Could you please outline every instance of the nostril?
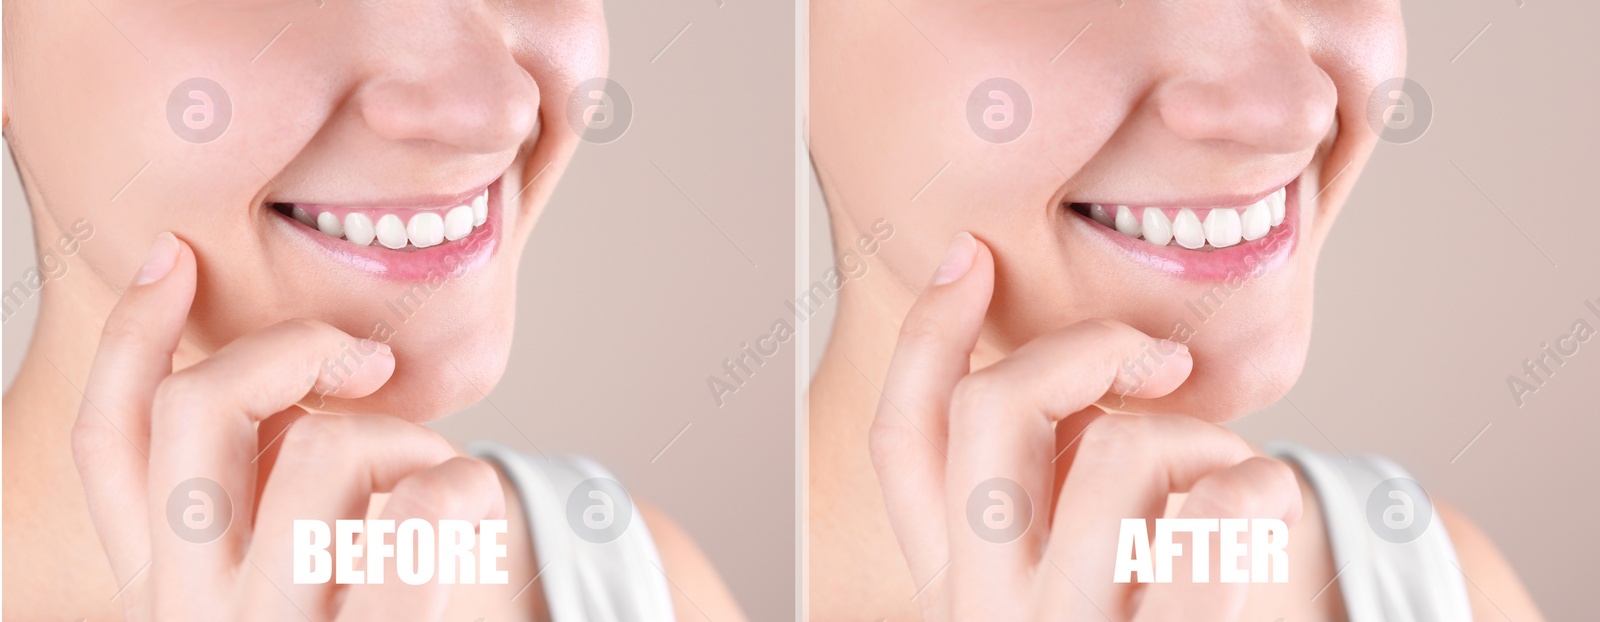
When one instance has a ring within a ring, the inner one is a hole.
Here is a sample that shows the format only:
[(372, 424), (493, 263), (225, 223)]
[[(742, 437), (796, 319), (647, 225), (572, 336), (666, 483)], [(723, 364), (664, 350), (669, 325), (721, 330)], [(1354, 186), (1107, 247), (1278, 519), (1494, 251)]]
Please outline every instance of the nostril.
[(1285, 154), (1309, 152), (1326, 137), (1336, 113), (1338, 94), (1331, 77), (1302, 50), (1263, 51), (1259, 60), (1194, 70), (1186, 75), (1175, 76), (1159, 86), (1154, 94), (1153, 101), (1160, 120), (1175, 135), (1188, 141), (1223, 141), (1245, 146), (1262, 153)]
[(463, 152), (481, 154), (513, 151), (530, 136), (537, 124), (539, 94), (531, 76), (510, 58), (494, 62), (478, 59), (470, 63), (463, 61), (440, 66), (426, 75), (406, 74), (374, 78), (359, 89), (354, 100), (362, 120), (374, 133), (387, 140), (398, 142), (422, 141), (442, 144)]

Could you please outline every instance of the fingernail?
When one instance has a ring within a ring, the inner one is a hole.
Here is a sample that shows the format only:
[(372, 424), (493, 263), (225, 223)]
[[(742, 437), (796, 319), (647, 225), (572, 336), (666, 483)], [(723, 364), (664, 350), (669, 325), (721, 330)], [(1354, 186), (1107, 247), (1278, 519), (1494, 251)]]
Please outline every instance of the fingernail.
[(969, 232), (963, 231), (956, 235), (934, 277), (933, 285), (943, 285), (959, 279), (965, 275), (971, 268), (976, 254), (977, 247), (975, 238)]
[(157, 237), (136, 277), (135, 285), (144, 285), (160, 280), (170, 273), (175, 264), (179, 251), (179, 245), (174, 235), (169, 232), (163, 232)]
[(1183, 343), (1169, 339), (1163, 339), (1158, 342), (1158, 350), (1164, 354), (1173, 355), (1190, 356), (1188, 347)]
[(369, 338), (361, 340), (362, 349), (370, 354), (379, 354), (392, 357), (392, 348), (385, 343)]

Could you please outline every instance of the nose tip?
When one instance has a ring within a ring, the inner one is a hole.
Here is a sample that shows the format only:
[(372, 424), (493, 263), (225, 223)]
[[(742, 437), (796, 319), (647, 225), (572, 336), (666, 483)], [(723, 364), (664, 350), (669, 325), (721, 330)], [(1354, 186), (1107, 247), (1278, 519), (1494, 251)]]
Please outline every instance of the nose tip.
[(381, 137), (395, 141), (423, 141), (441, 144), (469, 153), (496, 153), (516, 148), (534, 129), (538, 115), (539, 93), (531, 75), (520, 66), (506, 49), (460, 50), (456, 53), (428, 64), (425, 72), (399, 73), (370, 80), (357, 93), (359, 110), (368, 126)]
[(1157, 105), (1163, 123), (1178, 136), (1193, 141), (1225, 141), (1242, 144), (1259, 151), (1278, 154), (1302, 152), (1312, 148), (1322, 139), (1333, 123), (1337, 101), (1337, 92), (1331, 78), (1316, 65), (1304, 49), (1296, 44), (1292, 49), (1263, 50), (1258, 54), (1234, 59), (1231, 63), (1168, 81), (1157, 93)]

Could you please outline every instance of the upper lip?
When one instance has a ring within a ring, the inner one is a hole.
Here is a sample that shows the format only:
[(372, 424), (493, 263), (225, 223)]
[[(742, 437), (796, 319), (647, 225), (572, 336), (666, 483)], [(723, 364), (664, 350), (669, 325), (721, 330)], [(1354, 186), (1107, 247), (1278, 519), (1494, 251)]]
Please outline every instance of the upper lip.
[(485, 191), (491, 184), (485, 183), (464, 191), (449, 193), (399, 195), (354, 201), (331, 201), (288, 199), (282, 197), (270, 196), (266, 199), (266, 203), (273, 204), (283, 203), (302, 205), (337, 205), (342, 207), (411, 208), (420, 209), (455, 206), (468, 203)]
[(1062, 204), (1089, 204), (1168, 208), (1234, 208), (1247, 207), (1263, 199), (1272, 193), (1289, 185), (1295, 178), (1291, 177), (1275, 185), (1250, 193), (1229, 193), (1187, 197), (1179, 199), (1123, 200), (1089, 200), (1069, 195), (1063, 199)]

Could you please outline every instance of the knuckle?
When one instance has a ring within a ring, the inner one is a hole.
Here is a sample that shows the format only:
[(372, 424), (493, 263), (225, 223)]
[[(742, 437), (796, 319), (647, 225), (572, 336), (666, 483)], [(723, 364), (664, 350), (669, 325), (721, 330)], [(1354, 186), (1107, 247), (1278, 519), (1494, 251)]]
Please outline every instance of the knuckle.
[(1259, 464), (1272, 486), (1272, 491), (1283, 495), (1298, 494), (1299, 487), (1297, 474), (1293, 468), (1283, 461), (1264, 457), (1255, 457), (1250, 460)]
[(952, 420), (958, 416), (971, 417), (975, 413), (984, 412), (1003, 407), (1009, 396), (998, 381), (991, 373), (977, 372), (966, 376), (957, 382), (950, 401), (950, 412)]
[(332, 415), (306, 414), (294, 420), (284, 433), (279, 461), (289, 460), (325, 462), (328, 457), (340, 455), (343, 432), (348, 423), (341, 417)]
[(475, 507), (476, 515), (471, 518), (503, 518), (506, 512), (507, 492), (502, 482), (499, 471), (492, 463), (476, 458), (462, 457), (457, 459), (465, 461), (471, 477), (477, 484), (474, 489), (479, 500)]
[(1185, 513), (1192, 516), (1243, 518), (1261, 518), (1276, 517), (1277, 510), (1287, 508), (1290, 514), (1295, 513), (1299, 494), (1298, 483), (1293, 469), (1281, 461), (1263, 457), (1253, 457), (1227, 470), (1216, 473), (1201, 479), (1193, 486), (1185, 503)]
[(868, 435), (869, 454), (875, 469), (881, 476), (894, 471), (900, 463), (901, 458), (917, 447), (911, 443), (927, 441), (920, 440), (920, 435), (911, 428), (909, 423), (896, 415), (886, 414), (880, 411), (871, 424)]
[(389, 427), (416, 433), (414, 436), (410, 434), (405, 435), (408, 443), (416, 442), (419, 447), (426, 448), (433, 456), (438, 456), (437, 461), (442, 463), (453, 458), (466, 458), (458, 455), (456, 449), (443, 435), (428, 427), (405, 421), (389, 415), (356, 415), (347, 417), (352, 421), (367, 425)]
[(1153, 442), (1147, 428), (1149, 424), (1143, 417), (1129, 415), (1107, 414), (1096, 418), (1086, 426), (1079, 441), (1079, 457), (1103, 461), (1117, 460), (1121, 461), (1142, 462), (1152, 459)]
[(1303, 504), (1297, 471), (1284, 461), (1263, 457), (1251, 458), (1260, 463), (1270, 486), (1271, 495), (1275, 502), (1272, 507), (1282, 508), (1288, 522), (1293, 523), (1298, 520), (1303, 510)]
[(192, 373), (179, 372), (166, 377), (160, 381), (154, 394), (151, 413), (154, 421), (167, 417), (186, 406), (204, 403), (208, 398), (206, 384), (197, 380)]
[(445, 478), (433, 476), (425, 472), (402, 479), (395, 486), (387, 506), (397, 515), (408, 518), (431, 518), (435, 517), (452, 518), (459, 518), (465, 508), (464, 495)]
[(101, 335), (102, 348), (107, 344), (138, 346), (148, 342), (152, 333), (145, 320), (139, 314), (129, 313), (112, 313), (107, 319), (102, 328)]
[[(75, 463), (81, 474), (85, 467), (93, 463), (96, 456), (103, 455), (110, 440), (106, 424), (98, 421), (92, 421), (87, 417), (79, 416), (73, 427), (70, 438), (71, 448)], [(116, 442), (124, 442), (119, 438)]]
[(1255, 496), (1235, 483), (1214, 477), (1206, 477), (1195, 483), (1184, 503), (1184, 514), (1191, 516), (1213, 518), (1253, 518), (1256, 509), (1260, 504), (1255, 501)]
[(899, 330), (898, 338), (900, 343), (907, 344), (936, 343), (944, 339), (950, 332), (948, 328), (938, 315), (917, 309), (907, 315)]
[(997, 379), (989, 373), (979, 372), (967, 376), (958, 381), (951, 397), (948, 413), (948, 435), (953, 438), (968, 438), (982, 426), (991, 425), (993, 416), (1008, 416), (1009, 411), (1008, 402), (1012, 398)]
[(498, 492), (501, 488), (498, 470), (487, 461), (475, 458), (462, 456), (452, 459), (458, 462), (465, 471), (469, 482), (473, 485), (478, 493)]

